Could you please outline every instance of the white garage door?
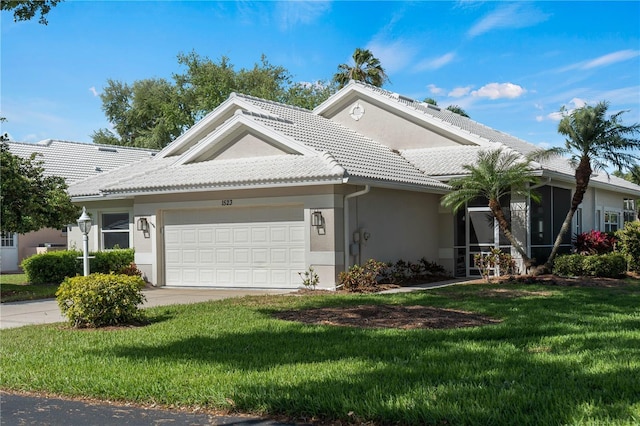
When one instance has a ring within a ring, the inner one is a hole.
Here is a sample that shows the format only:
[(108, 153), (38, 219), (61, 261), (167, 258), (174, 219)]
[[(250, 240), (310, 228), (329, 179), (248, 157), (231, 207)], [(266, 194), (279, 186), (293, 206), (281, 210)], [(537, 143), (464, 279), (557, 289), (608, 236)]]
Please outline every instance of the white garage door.
[(167, 211), (164, 216), (165, 224), (164, 232), (165, 250), (166, 284), (172, 286), (256, 287), (261, 288), (298, 288), (302, 282), (298, 273), (305, 270), (305, 245), (303, 207), (286, 207), (225, 208), (191, 211)]

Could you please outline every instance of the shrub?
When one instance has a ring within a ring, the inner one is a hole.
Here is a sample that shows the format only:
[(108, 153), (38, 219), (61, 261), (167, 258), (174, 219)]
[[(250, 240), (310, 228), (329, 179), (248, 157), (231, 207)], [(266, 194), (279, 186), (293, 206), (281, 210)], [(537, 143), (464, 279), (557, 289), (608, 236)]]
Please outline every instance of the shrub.
[(339, 275), (339, 286), (344, 287), (345, 290), (357, 292), (362, 291), (369, 291), (373, 290), (377, 287), (379, 274), (388, 266), (384, 263), (370, 258), (364, 266), (358, 265), (354, 265), (346, 272), (341, 272)]
[(583, 233), (576, 235), (574, 243), (574, 248), (577, 253), (586, 255), (597, 254), (604, 254), (612, 252), (614, 250), (616, 239), (613, 235), (604, 232), (593, 230), (592, 231)]
[(315, 289), (319, 282), (319, 277), (312, 267), (309, 267), (308, 271), (298, 273), (302, 280), (303, 285), (308, 288)]
[[(23, 260), (21, 266), (25, 273), (30, 284), (59, 284), (67, 277), (73, 277), (82, 273), (82, 252), (75, 250), (66, 250), (43, 253), (35, 255)], [(94, 273), (124, 273), (128, 275), (142, 275), (134, 263), (134, 249), (116, 249), (118, 250), (102, 251), (88, 254), (94, 258), (90, 258), (90, 271)]]
[(103, 274), (97, 273), (86, 276), (80, 276), (65, 279), (56, 293), (57, 301), (63, 315), (67, 317), (69, 323), (75, 327), (97, 327), (113, 325), (132, 324), (141, 322), (144, 318), (143, 312), (137, 307), (146, 300), (141, 290), (146, 283), (139, 277), (117, 274)]
[(553, 273), (560, 276), (589, 276), (615, 278), (624, 274), (626, 270), (626, 261), (625, 256), (620, 253), (611, 253), (600, 255), (587, 255), (575, 254), (558, 256), (554, 263)]
[(496, 275), (512, 275), (518, 272), (515, 261), (509, 253), (503, 253), (500, 249), (494, 248), (488, 253), (479, 253), (474, 256), (474, 261), (475, 265), (479, 270), (483, 278), (488, 282), (490, 278), (490, 271), (497, 267), (496, 271)]
[(640, 221), (636, 221), (632, 222), (626, 222), (624, 228), (616, 232), (616, 237), (618, 238), (618, 242), (617, 246), (620, 251), (627, 259), (629, 270), (633, 271), (640, 272)]
[(73, 277), (80, 273), (82, 265), (82, 260), (78, 258), (82, 256), (81, 251), (67, 250), (62, 251), (56, 251), (34, 255), (23, 260), (21, 266), (27, 277), (28, 282), (35, 285), (48, 284), (59, 284), (68, 277)]
[(91, 272), (96, 273), (112, 273), (110, 272), (118, 273), (124, 269), (129, 267), (134, 261), (134, 249), (117, 249), (113, 250), (95, 252), (90, 255), (95, 257), (91, 261), (90, 268), (91, 266)]
[(598, 255), (584, 256), (583, 265), (585, 275), (600, 277), (616, 278), (624, 275), (627, 268), (627, 262), (625, 256), (620, 253), (608, 253), (610, 254)]
[(138, 269), (136, 264), (132, 261), (129, 265), (123, 268), (118, 271), (113, 271), (119, 274), (127, 275), (132, 276), (142, 277), (142, 272)]
[(568, 277), (571, 276), (581, 276), (585, 275), (583, 265), (583, 261), (586, 256), (579, 254), (571, 254), (569, 255), (561, 255), (556, 258), (554, 262), (553, 268), (553, 272), (555, 275)]

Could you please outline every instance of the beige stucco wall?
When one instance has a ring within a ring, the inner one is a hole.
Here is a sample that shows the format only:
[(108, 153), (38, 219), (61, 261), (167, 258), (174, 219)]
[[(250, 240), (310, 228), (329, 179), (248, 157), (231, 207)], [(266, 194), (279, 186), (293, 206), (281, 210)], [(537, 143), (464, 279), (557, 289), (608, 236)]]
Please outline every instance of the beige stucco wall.
[[(87, 211), (97, 220), (102, 212), (128, 211), (130, 215), (130, 233), (133, 246), (136, 251), (136, 264), (153, 285), (162, 285), (164, 281), (164, 266), (163, 216), (166, 211), (212, 209), (223, 208), (223, 200), (232, 200), (231, 207), (261, 207), (273, 205), (300, 205), (303, 211), (307, 232), (306, 262), (320, 277), (320, 287), (330, 288), (335, 285), (338, 275), (344, 268), (343, 202), (345, 194), (361, 190), (363, 186), (341, 185), (324, 185), (302, 188), (287, 188), (191, 193), (137, 197), (133, 200), (86, 203)], [(350, 264), (364, 262), (369, 258), (385, 261), (396, 261), (400, 259), (415, 261), (423, 256), (452, 270), (453, 220), (450, 212), (440, 208), (439, 195), (377, 188), (372, 188), (369, 194), (350, 200), (350, 219), (349, 234), (351, 243), (355, 232), (360, 238), (360, 255), (349, 257)], [(89, 237), (91, 251), (99, 249), (100, 238), (98, 227), (94, 226)], [(82, 248), (82, 237), (75, 225), (69, 233), (69, 243)], [(324, 220), (324, 227), (317, 228), (311, 225), (311, 217), (314, 211), (320, 211)], [(149, 232), (138, 231), (136, 225), (140, 218), (146, 218), (149, 224)], [(365, 231), (370, 237), (368, 241), (364, 241)]]
[[(370, 193), (350, 200), (350, 240), (353, 244), (358, 237), (360, 241), (358, 256), (351, 256), (351, 263), (364, 263), (370, 258), (387, 262), (394, 262), (400, 259), (407, 261), (416, 261), (423, 257), (431, 261), (440, 262), (440, 236), (439, 225), (442, 219), (439, 210), (439, 195), (377, 188), (372, 188)], [(369, 240), (364, 240), (365, 232), (369, 235)]]
[[(407, 116), (403, 117), (396, 115), (397, 111), (393, 113), (362, 99), (358, 99), (350, 103), (343, 109), (330, 118), (366, 136), (374, 139), (396, 150), (444, 146), (454, 146), (458, 144), (444, 136), (426, 128), (424, 123), (418, 124), (417, 120)], [(364, 109), (364, 113), (360, 119), (356, 120), (351, 117), (351, 111), (356, 102)]]
[(215, 157), (218, 159), (231, 159), (280, 155), (285, 154), (282, 150), (249, 133), (245, 133), (239, 137), (230, 141), (226, 148)]
[(39, 246), (41, 253), (44, 245), (63, 246), (63, 248), (67, 246), (67, 233), (58, 229), (46, 228), (38, 231), (25, 234), (18, 235), (18, 245), (19, 249), (18, 260), (18, 265), (26, 258), (38, 253)]

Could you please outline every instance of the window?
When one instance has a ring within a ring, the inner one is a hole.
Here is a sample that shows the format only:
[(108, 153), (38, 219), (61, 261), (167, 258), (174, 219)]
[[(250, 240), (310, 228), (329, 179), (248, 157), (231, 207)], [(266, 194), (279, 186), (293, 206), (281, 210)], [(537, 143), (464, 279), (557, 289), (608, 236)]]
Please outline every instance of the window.
[(618, 230), (619, 224), (620, 215), (618, 212), (610, 211), (605, 211), (604, 216), (604, 232), (614, 232)]
[(631, 199), (624, 199), (623, 206), (623, 223), (635, 221), (637, 217), (636, 210), (636, 205), (635, 200)]
[(578, 235), (582, 233), (583, 226), (582, 223), (582, 208), (578, 208), (576, 211), (574, 216), (575, 220), (575, 235)]
[(14, 235), (16, 234), (2, 232), (0, 236), (0, 246), (3, 247), (14, 247)]
[(126, 248), (130, 248), (129, 239), (129, 213), (102, 213), (102, 249)]

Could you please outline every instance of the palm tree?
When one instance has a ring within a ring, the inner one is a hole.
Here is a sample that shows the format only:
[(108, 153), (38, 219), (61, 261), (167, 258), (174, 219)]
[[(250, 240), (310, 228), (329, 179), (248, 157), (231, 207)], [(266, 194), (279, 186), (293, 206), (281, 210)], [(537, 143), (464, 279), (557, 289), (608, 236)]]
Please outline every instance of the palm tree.
[(537, 179), (533, 174), (531, 162), (531, 157), (525, 157), (514, 151), (499, 148), (494, 150), (480, 151), (475, 164), (462, 166), (469, 174), (453, 180), (449, 183), (454, 190), (446, 195), (441, 200), (442, 205), (456, 212), (470, 202), (481, 197), (488, 199), (488, 206), (493, 216), (497, 219), (499, 227), (511, 244), (522, 257), (527, 268), (533, 263), (522, 246), (511, 233), (510, 226), (499, 200), (506, 195), (528, 196), (539, 202), (540, 196), (529, 189), (531, 184), (535, 183)]
[(551, 149), (556, 153), (570, 155), (570, 161), (575, 170), (575, 176), (576, 186), (569, 210), (557, 236), (551, 253), (543, 268), (550, 271), (564, 236), (570, 229), (572, 219), (578, 207), (582, 202), (593, 171), (604, 170), (606, 166), (612, 165), (621, 170), (625, 168), (632, 168), (639, 157), (630, 151), (640, 148), (640, 139), (634, 137), (640, 130), (640, 124), (636, 123), (629, 126), (623, 125), (620, 121), (620, 116), (626, 111), (621, 111), (606, 118), (609, 103), (603, 100), (594, 106), (586, 105), (567, 114), (563, 107), (561, 112), (566, 113), (558, 125), (558, 132), (566, 136), (564, 148)]
[(469, 116), (460, 106), (456, 105), (451, 105), (446, 108), (446, 109), (452, 112), (467, 118), (471, 118)]
[(375, 86), (380, 87), (389, 80), (378, 58), (376, 58), (370, 50), (366, 49), (356, 48), (352, 56), (354, 62), (354, 66), (347, 64), (342, 64), (338, 65), (338, 72), (334, 75), (333, 79), (342, 89), (351, 80), (361, 81)]

